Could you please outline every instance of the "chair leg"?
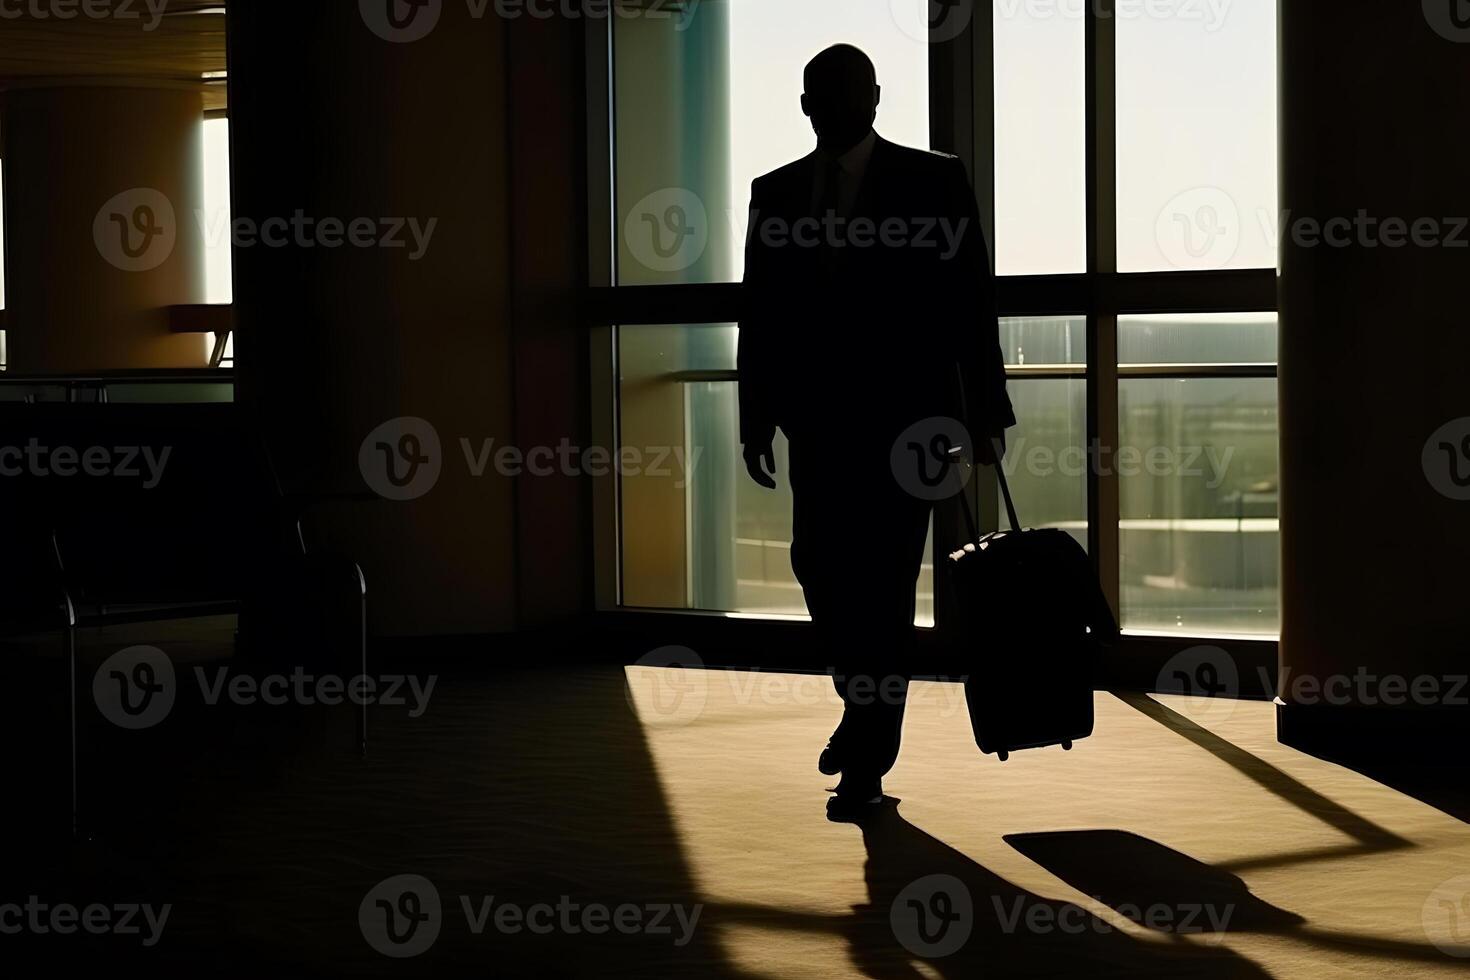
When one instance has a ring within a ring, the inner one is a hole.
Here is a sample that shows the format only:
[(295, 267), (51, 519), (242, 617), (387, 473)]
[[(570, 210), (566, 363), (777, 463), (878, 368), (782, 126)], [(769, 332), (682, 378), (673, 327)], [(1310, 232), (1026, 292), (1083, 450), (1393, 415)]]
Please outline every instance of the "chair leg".
[(80, 816), (78, 785), (78, 767), (79, 761), (78, 742), (77, 647), (75, 625), (69, 625), (65, 627), (64, 642), (68, 664), (69, 689), (70, 757), (70, 790), (71, 832), (74, 840), (80, 838)]
[[(365, 589), (360, 591), (359, 639), (360, 645), (360, 673), (365, 678), (367, 674), (367, 602)], [(361, 756), (366, 756), (368, 735), (368, 698), (363, 698), (360, 707), (359, 751)]]

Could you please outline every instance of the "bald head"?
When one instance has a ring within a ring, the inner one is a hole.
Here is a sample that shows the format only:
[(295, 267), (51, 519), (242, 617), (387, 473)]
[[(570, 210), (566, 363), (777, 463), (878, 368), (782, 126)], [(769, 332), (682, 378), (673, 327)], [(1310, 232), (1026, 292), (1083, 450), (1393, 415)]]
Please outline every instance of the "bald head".
[(804, 71), (804, 92), (801, 102), (804, 113), (810, 118), (820, 145), (827, 150), (840, 153), (864, 139), (872, 127), (881, 93), (872, 61), (863, 51), (851, 45), (840, 44), (825, 49), (809, 62)]

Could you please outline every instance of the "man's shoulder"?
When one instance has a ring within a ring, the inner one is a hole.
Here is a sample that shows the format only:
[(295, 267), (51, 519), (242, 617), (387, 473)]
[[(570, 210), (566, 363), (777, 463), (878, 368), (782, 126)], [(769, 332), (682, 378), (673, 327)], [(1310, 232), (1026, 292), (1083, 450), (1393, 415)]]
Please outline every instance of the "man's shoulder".
[(938, 151), (911, 147), (883, 140), (884, 151), (888, 153), (894, 165), (920, 171), (939, 172), (953, 168), (960, 160), (955, 155)]
[(809, 154), (786, 164), (756, 178), (753, 182), (753, 186), (758, 189), (781, 186), (794, 181), (806, 179), (810, 171), (810, 164), (814, 154)]

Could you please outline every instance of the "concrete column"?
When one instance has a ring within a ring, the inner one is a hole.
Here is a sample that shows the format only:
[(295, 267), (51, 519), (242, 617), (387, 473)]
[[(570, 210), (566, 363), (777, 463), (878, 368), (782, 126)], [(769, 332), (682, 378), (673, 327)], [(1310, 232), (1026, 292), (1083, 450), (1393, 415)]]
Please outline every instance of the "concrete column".
[[(1286, 0), (1280, 9), (1282, 205), (1286, 212), (1280, 255), (1283, 636), (1281, 641), (1280, 734), (1284, 741), (1333, 749), (1382, 748), (1419, 758), (1446, 744), (1429, 733), (1464, 729), (1467, 711), (1444, 704), (1457, 676), (1470, 673), (1465, 616), (1470, 587), (1470, 490), (1455, 485), (1456, 470), (1470, 472), (1470, 319), (1464, 302), (1470, 257), (1465, 171), (1470, 131), (1458, 123), (1470, 98), (1470, 26), (1458, 27), (1449, 2), (1355, 4), (1350, 16), (1328, 15), (1320, 4)], [(1421, 687), (1406, 694), (1393, 676)]]
[(202, 367), (208, 364), (208, 337), (170, 333), (166, 307), (205, 302), (204, 236), (196, 216), (203, 211), (202, 96), (198, 89), (119, 82), (115, 84), (52, 84), (5, 91), (2, 121), (5, 199), (9, 370), (20, 373), (55, 373), (115, 369)]

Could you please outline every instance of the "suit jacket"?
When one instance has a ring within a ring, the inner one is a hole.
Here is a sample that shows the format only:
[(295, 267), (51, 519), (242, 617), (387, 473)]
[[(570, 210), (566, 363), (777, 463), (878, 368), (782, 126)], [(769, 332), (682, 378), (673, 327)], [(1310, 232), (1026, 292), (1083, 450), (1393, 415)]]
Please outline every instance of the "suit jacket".
[[(960, 159), (900, 146), (879, 138), (848, 218), (825, 222), (813, 213), (813, 189), (820, 157), (815, 153), (755, 180), (753, 186), (738, 359), (741, 439), (743, 443), (764, 444), (779, 425), (790, 439), (837, 436), (883, 442), (916, 420), (942, 415), (961, 418), (975, 434), (998, 434), (1015, 424), (998, 339), (993, 279), (977, 205)], [(961, 416), (960, 378), (969, 416)]]

